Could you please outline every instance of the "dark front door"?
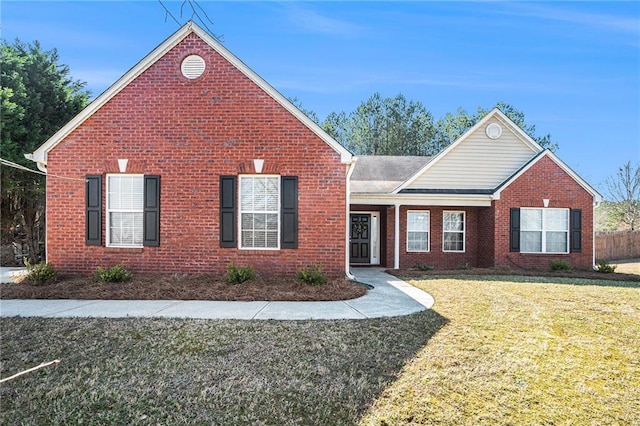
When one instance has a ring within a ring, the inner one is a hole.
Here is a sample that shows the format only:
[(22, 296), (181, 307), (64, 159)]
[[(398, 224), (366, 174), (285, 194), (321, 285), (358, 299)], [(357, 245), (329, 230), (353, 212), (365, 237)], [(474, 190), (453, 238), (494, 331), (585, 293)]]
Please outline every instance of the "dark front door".
[(368, 214), (351, 214), (350, 217), (351, 222), (350, 239), (350, 263), (370, 263), (370, 257), (371, 235), (370, 228), (371, 216)]

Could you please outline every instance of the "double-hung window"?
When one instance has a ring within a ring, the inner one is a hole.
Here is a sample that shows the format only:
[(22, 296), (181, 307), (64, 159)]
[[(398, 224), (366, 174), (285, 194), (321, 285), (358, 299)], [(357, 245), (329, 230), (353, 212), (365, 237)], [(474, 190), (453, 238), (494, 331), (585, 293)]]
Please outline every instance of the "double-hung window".
[(445, 211), (443, 214), (443, 252), (465, 252), (465, 211)]
[(144, 175), (107, 175), (107, 245), (115, 247), (142, 247), (144, 234)]
[(428, 252), (430, 249), (430, 211), (407, 211), (407, 252)]
[(530, 253), (569, 253), (569, 209), (545, 208), (520, 208), (520, 251)]
[(247, 249), (280, 249), (280, 176), (247, 175), (240, 177), (240, 183), (239, 187), (240, 197), (240, 248)]

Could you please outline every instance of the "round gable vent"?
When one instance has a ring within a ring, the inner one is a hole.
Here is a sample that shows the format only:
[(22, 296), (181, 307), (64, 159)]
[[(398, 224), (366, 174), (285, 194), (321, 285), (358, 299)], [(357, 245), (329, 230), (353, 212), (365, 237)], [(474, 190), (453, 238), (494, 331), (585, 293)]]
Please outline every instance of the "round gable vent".
[(495, 123), (492, 123), (487, 126), (485, 131), (487, 136), (491, 139), (498, 139), (502, 134), (502, 128), (499, 124)]
[(205, 61), (201, 56), (197, 55), (190, 55), (184, 59), (181, 65), (181, 71), (184, 76), (189, 79), (195, 79), (199, 77), (204, 73), (205, 67)]

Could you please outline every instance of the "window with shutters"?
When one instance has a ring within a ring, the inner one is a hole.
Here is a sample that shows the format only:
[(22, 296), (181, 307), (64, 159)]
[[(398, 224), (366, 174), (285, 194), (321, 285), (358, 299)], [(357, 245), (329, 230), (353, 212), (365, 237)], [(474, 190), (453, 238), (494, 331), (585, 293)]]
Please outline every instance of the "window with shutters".
[(107, 225), (107, 246), (114, 247), (142, 247), (144, 235), (144, 175), (123, 175), (107, 175), (107, 195), (106, 199)]
[(520, 251), (524, 253), (569, 253), (569, 209), (545, 208), (520, 208)]
[(239, 187), (240, 249), (280, 249), (280, 177), (264, 175), (244, 175), (239, 178)]

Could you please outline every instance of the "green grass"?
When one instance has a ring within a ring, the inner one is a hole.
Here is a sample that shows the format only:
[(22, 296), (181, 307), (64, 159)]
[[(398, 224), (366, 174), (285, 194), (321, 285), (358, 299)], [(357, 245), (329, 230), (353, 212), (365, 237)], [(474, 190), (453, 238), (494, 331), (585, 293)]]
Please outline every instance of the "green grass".
[(640, 422), (640, 283), (601, 281), (564, 278), (468, 277), (436, 277), (412, 283), (435, 296), (434, 310), (400, 318), (330, 321), (219, 321), (151, 319), (72, 319), (6, 318), (0, 319), (0, 377), (6, 377), (49, 360), (62, 359), (58, 367), (47, 367), (0, 385), (0, 424), (174, 424), (383, 425), (606, 424), (633, 425)]
[(532, 279), (482, 277), (481, 279), (441, 278), (411, 282), (436, 297), (435, 309), (450, 321), (405, 367), (399, 377), (376, 401), (361, 421), (361, 425), (433, 424), (464, 425), (491, 424), (590, 424), (640, 424), (640, 284), (603, 282), (563, 279), (560, 285), (547, 278), (545, 283), (531, 283)]

